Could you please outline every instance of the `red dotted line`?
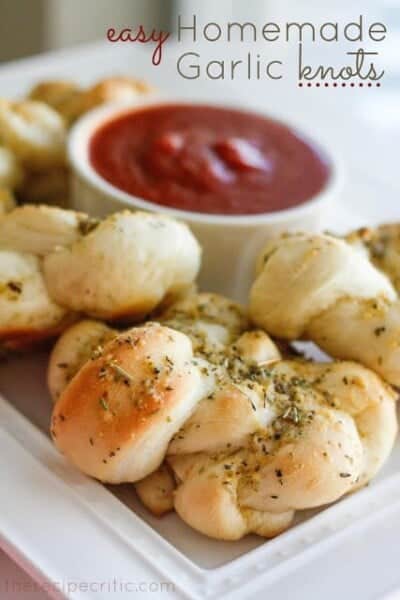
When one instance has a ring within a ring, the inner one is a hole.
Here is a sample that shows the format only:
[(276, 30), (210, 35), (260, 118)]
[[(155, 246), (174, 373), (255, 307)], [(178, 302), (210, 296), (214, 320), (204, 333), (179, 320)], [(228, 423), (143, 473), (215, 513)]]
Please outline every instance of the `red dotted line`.
[(318, 87), (353, 87), (351, 88), (358, 87), (367, 87), (371, 88), (374, 84), (377, 87), (381, 87), (381, 83), (378, 82), (375, 84), (370, 83), (372, 82), (366, 83), (359, 82), (358, 84), (353, 82), (349, 83), (339, 83), (335, 82), (331, 83), (326, 82), (322, 83), (319, 82), (315, 83), (310, 82), (306, 83), (299, 82), (297, 87), (313, 87), (311, 86)]

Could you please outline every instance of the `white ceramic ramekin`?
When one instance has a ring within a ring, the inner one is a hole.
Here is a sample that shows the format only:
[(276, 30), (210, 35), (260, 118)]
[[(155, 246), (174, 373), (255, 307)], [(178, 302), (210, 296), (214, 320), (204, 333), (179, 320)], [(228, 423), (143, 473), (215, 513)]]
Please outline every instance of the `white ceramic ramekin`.
[[(202, 213), (190, 212), (158, 205), (125, 192), (109, 183), (98, 174), (90, 164), (88, 152), (89, 142), (95, 130), (104, 123), (124, 113), (148, 106), (168, 103), (193, 104), (197, 101), (153, 97), (144, 99), (133, 105), (107, 105), (89, 112), (74, 125), (69, 138), (68, 153), (73, 172), (72, 181), (72, 207), (99, 217), (124, 208), (161, 212), (188, 223), (203, 248), (203, 260), (199, 281), (200, 289), (222, 293), (239, 300), (244, 300), (254, 275), (254, 266), (256, 258), (267, 239), (285, 231), (316, 230), (328, 224), (323, 219), (327, 213), (329, 204), (337, 197), (341, 186), (341, 170), (338, 160), (332, 153), (316, 142), (313, 135), (303, 137), (318, 147), (331, 165), (331, 175), (324, 189), (318, 194), (305, 203), (297, 207), (272, 213), (244, 216), (209, 215)], [(250, 109), (233, 102), (218, 103), (211, 101), (207, 105), (222, 106), (245, 110)], [(288, 123), (295, 131), (300, 132), (294, 123)]]

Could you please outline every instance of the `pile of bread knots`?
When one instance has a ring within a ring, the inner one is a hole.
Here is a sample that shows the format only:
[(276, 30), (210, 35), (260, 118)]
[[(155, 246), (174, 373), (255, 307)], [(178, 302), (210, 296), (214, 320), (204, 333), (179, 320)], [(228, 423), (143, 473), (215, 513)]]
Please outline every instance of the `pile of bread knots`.
[[(261, 253), (247, 311), (237, 303), (216, 294), (196, 292), (195, 282), (202, 258), (199, 245), (186, 225), (161, 215), (125, 211), (97, 221), (84, 214), (53, 207), (25, 205), (0, 217), (0, 341), (5, 350), (30, 348), (38, 340), (59, 335), (49, 361), (48, 384), (54, 403), (50, 432), (57, 447), (81, 471), (105, 483), (134, 483), (139, 497), (154, 515), (174, 510), (192, 528), (216, 539), (235, 540), (251, 532), (271, 538), (289, 527), (297, 511), (325, 505), (369, 483), (388, 458), (397, 435), (396, 388), (400, 382), (400, 305), (393, 283), (397, 282), (395, 229), (353, 233), (347, 241), (326, 235), (290, 234), (269, 242)], [(336, 360), (318, 363), (300, 358), (287, 343), (299, 339), (313, 340)]]
[(148, 84), (130, 77), (111, 77), (102, 80), (87, 88), (82, 88), (72, 81), (56, 80), (45, 81), (34, 86), (25, 98), (18, 100), (0, 99), (0, 214), (6, 212), (15, 205), (16, 198), (26, 202), (41, 202), (65, 206), (68, 198), (69, 180), (69, 171), (66, 159), (66, 142), (68, 129), (76, 119), (91, 109), (102, 104), (112, 102), (133, 102), (142, 95), (150, 93), (152, 89)]
[(161, 215), (124, 211), (110, 216), (101, 221), (89, 218), (86, 214), (49, 206), (23, 205), (0, 217), (0, 345), (4, 350), (30, 347), (34, 342), (55, 336), (84, 315), (115, 321), (137, 321), (153, 311), (158, 306), (171, 301), (187, 291), (192, 285), (200, 268), (201, 251), (198, 243), (186, 225)]

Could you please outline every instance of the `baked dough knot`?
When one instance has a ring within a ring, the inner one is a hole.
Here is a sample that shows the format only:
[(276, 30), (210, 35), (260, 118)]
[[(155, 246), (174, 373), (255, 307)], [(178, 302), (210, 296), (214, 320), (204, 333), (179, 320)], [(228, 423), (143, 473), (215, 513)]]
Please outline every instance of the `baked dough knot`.
[(342, 240), (328, 235), (315, 235), (299, 234), (273, 240), (266, 245), (258, 261), (257, 276), (250, 293), (250, 315), (254, 323), (273, 335), (290, 340), (300, 339), (313, 341), (328, 354), (336, 358), (355, 360), (372, 369), (393, 385), (400, 386), (400, 304), (395, 290), (386, 275), (378, 270), (363, 253)]
[[(296, 512), (330, 503), (366, 484), (382, 466), (391, 451), (397, 429), (394, 391), (373, 372), (353, 362), (314, 363), (292, 358), (282, 358), (280, 349), (264, 331), (250, 330), (244, 311), (232, 302), (214, 294), (196, 294), (183, 299), (158, 316), (158, 322), (149, 322), (121, 333), (111, 332), (95, 321), (78, 324), (60, 338), (49, 366), (49, 382), (60, 369), (69, 371), (69, 378), (59, 386), (52, 421), (52, 435), (57, 446), (82, 472), (108, 483), (132, 482), (145, 505), (157, 516), (173, 508), (194, 529), (217, 539), (234, 540), (252, 532), (269, 538), (288, 528)], [(95, 331), (104, 342), (97, 345)]]

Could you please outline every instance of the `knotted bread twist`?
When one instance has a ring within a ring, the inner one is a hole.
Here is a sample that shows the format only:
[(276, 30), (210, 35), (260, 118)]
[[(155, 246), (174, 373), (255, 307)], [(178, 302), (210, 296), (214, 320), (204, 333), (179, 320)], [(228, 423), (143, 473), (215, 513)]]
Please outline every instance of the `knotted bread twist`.
[(0, 340), (7, 346), (22, 346), (33, 339), (50, 337), (59, 332), (76, 317), (77, 313), (99, 316), (110, 320), (123, 319), (129, 322), (136, 321), (161, 304), (167, 305), (193, 284), (200, 266), (201, 250), (196, 240), (186, 225), (160, 215), (126, 211), (109, 216), (102, 221), (91, 219), (85, 214), (47, 206), (25, 205), (0, 217)]
[(84, 90), (71, 80), (48, 80), (36, 84), (29, 93), (29, 99), (45, 103), (60, 114), (69, 125), (81, 115), (97, 106), (107, 103), (124, 103), (135, 102), (140, 96), (151, 93), (153, 89), (149, 84), (131, 77), (121, 76), (116, 76), (103, 79)]
[(368, 227), (364, 227), (350, 233), (345, 238), (347, 242), (364, 253), (372, 262), (376, 267), (387, 275), (398, 292), (400, 291), (400, 224), (384, 224), (374, 228)]
[[(166, 324), (149, 323), (120, 334), (95, 350), (91, 357), (69, 382), (55, 405), (52, 421), (52, 434), (56, 445), (80, 470), (105, 482), (137, 482), (138, 495), (157, 515), (173, 507), (188, 524), (209, 536), (221, 539), (237, 539), (251, 531), (270, 538), (289, 526), (296, 510), (318, 506), (335, 500), (369, 481), (389, 455), (396, 434), (395, 395), (375, 374), (354, 363), (318, 364), (280, 360), (279, 350), (265, 333), (258, 331), (243, 332), (245, 317), (232, 303), (213, 295), (198, 295), (184, 300), (160, 317)], [(71, 347), (60, 338), (57, 357), (71, 355)]]
[(393, 287), (385, 275), (376, 269), (363, 254), (342, 240), (326, 235), (314, 235), (300, 234), (273, 240), (267, 244), (258, 261), (257, 277), (250, 292), (250, 315), (253, 322), (273, 335), (290, 340), (303, 339), (313, 341), (334, 358), (357, 360), (372, 369), (393, 385), (400, 385), (400, 303)]

